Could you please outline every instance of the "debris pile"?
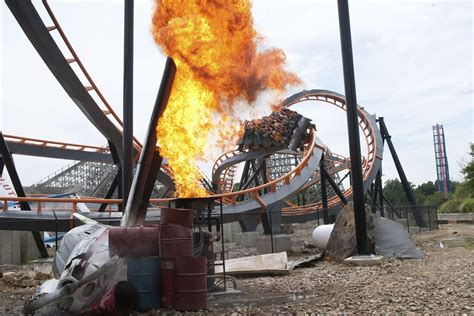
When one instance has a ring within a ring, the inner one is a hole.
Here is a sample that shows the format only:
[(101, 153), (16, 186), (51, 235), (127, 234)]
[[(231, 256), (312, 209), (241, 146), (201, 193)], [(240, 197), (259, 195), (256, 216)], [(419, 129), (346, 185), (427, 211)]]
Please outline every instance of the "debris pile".
[(12, 286), (19, 287), (29, 287), (38, 285), (43, 281), (48, 279), (52, 276), (52, 272), (50, 270), (49, 272), (44, 269), (36, 269), (34, 270), (30, 270), (14, 271), (4, 272), (1, 279), (4, 283)]
[(293, 138), (298, 142), (295, 149), (302, 145), (307, 138), (307, 130), (310, 120), (297, 113), (284, 107), (281, 111), (272, 113), (268, 116), (263, 117), (259, 119), (244, 122), (244, 134), (238, 145), (240, 150), (258, 147), (282, 146), (284, 147), (288, 146)]

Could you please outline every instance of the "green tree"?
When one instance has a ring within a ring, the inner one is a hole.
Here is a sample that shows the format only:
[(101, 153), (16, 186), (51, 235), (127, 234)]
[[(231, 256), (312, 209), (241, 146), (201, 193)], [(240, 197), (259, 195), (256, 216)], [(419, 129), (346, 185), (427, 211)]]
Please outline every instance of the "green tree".
[(474, 197), (474, 143), (470, 143), (470, 161), (466, 164), (462, 170), (463, 175), (465, 180), (463, 184), (464, 188), (467, 192), (469, 197)]
[(445, 202), (449, 200), (449, 197), (444, 194), (446, 193), (442, 192), (434, 192), (434, 194), (425, 197), (425, 198), (422, 203), (417, 203), (420, 205), (432, 205), (439, 206)]
[(408, 201), (405, 194), (403, 187), (401, 183), (398, 179), (390, 179), (385, 182), (383, 189), (383, 193), (386, 198), (394, 205), (404, 205), (408, 204)]
[(425, 196), (433, 195), (435, 193), (436, 189), (435, 183), (433, 181), (429, 181), (417, 186), (415, 190), (415, 193), (417, 193), (421, 194)]
[(428, 204), (426, 202), (427, 198), (435, 194), (436, 190), (436, 184), (432, 181), (428, 181), (417, 186), (414, 190), (415, 197), (418, 205)]

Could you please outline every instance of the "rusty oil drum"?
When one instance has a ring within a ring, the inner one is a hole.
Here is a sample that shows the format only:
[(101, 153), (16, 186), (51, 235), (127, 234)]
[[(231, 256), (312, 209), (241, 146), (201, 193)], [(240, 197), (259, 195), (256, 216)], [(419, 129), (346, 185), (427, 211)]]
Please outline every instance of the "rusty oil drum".
[(160, 263), (160, 283), (161, 305), (162, 307), (173, 308), (174, 284), (174, 258), (161, 258)]
[(159, 245), (160, 243), (159, 251), (161, 258), (172, 258), (188, 256), (192, 256), (192, 249), (193, 245), (192, 232), (191, 228), (188, 228), (180, 225), (168, 224), (162, 224), (160, 228)]
[(171, 224), (180, 225), (185, 227), (192, 228), (193, 220), (193, 211), (190, 209), (171, 208), (161, 207), (160, 224)]
[(159, 226), (139, 226), (137, 227), (110, 227), (109, 232), (109, 250), (111, 256), (116, 255), (120, 257), (136, 257), (159, 256)]
[(174, 271), (174, 285), (173, 308), (180, 311), (189, 311), (202, 310), (207, 308), (207, 284), (206, 280), (207, 274), (207, 261), (206, 257), (200, 256), (198, 257), (181, 257), (175, 258)]

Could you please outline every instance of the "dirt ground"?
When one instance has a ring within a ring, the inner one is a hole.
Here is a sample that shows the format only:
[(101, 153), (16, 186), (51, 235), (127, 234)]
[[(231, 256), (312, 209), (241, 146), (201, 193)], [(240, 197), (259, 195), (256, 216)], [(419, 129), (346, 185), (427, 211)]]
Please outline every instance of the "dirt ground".
[[(349, 267), (324, 261), (317, 262), (313, 267), (295, 270), (286, 276), (254, 278), (238, 280), (238, 286), (243, 292), (240, 297), (211, 300), (210, 310), (217, 314), (285, 314), (302, 315), (310, 313), (347, 313), (351, 314), (388, 313), (425, 313), (445, 314), (452, 313), (474, 315), (474, 225), (444, 225), (438, 230), (412, 235), (417, 244), (425, 253), (425, 258), (417, 260), (403, 260), (385, 259), (380, 266), (364, 267)], [(444, 247), (440, 249), (440, 241)]]
[[(293, 270), (289, 275), (281, 276), (237, 279), (237, 288), (242, 293), (209, 298), (209, 310), (193, 314), (198, 315), (212, 314), (217, 315), (252, 315), (285, 314), (300, 315), (327, 313), (338, 314), (400, 313), (405, 314), (461, 314), (474, 315), (474, 225), (442, 225), (439, 230), (412, 235), (416, 243), (425, 253), (425, 258), (417, 260), (401, 260), (385, 259), (380, 266), (364, 267), (350, 267), (318, 260), (312, 267)], [(35, 287), (14, 287), (0, 281), (0, 315), (19, 315), (25, 301), (35, 291)], [(302, 246), (304, 240), (309, 237), (312, 229), (311, 225), (297, 225), (291, 239), (296, 246), (290, 258), (301, 257), (316, 251)], [(36, 264), (18, 266), (0, 265), (0, 272), (15, 271), (32, 269)], [(254, 250), (229, 245), (229, 250), (232, 256), (239, 254), (252, 255)], [(154, 311), (147, 315), (157, 315), (192, 314), (169, 311)]]

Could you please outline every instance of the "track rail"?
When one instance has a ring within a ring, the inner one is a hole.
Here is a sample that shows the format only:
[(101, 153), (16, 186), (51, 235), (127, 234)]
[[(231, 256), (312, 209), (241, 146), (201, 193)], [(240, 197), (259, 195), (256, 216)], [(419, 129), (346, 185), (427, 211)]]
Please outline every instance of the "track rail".
[[(86, 91), (94, 91), (97, 95), (101, 101), (103, 106), (101, 110), (107, 116), (111, 116), (115, 122), (114, 124), (119, 127), (123, 132), (123, 122), (106, 99), (103, 94), (94, 81), (82, 62), (65, 33), (47, 0), (42, 0), (42, 3), (46, 10), (54, 25), (47, 27), (48, 32), (57, 31), (67, 48), (72, 57), (66, 59), (69, 65), (70, 64), (76, 63), (81, 71), (81, 72), (86, 78), (89, 85), (85, 87)], [(133, 145), (136, 150), (140, 151), (142, 145), (134, 135), (133, 140)]]
[[(358, 108), (359, 126), (364, 137), (367, 148), (367, 155), (363, 157), (363, 170), (364, 188), (367, 190), (375, 177), (380, 167), (382, 157), (383, 145), (382, 138), (374, 117), (364, 110), (364, 108), (359, 106)], [(346, 111), (345, 99), (343, 95), (327, 90), (308, 90), (295, 94), (284, 101), (284, 107), (290, 107), (301, 102), (310, 101), (321, 101), (337, 107), (342, 110)], [(282, 213), (283, 217), (304, 217), (322, 210), (322, 202), (315, 202), (301, 206), (293, 205), (288, 207), (284, 207)], [(219, 187), (224, 193), (234, 182), (236, 165), (231, 165), (219, 174)], [(324, 150), (327, 154), (334, 155), (338, 157), (337, 161), (328, 161), (328, 172), (331, 174), (350, 168), (350, 161), (345, 157), (335, 154), (331, 154), (326, 147)], [(238, 151), (231, 151), (220, 156), (214, 165), (213, 170), (213, 174), (229, 160), (238, 155)], [(341, 200), (336, 196), (328, 198), (328, 208), (333, 209), (341, 206)], [(305, 190), (319, 182), (320, 180), (319, 176), (315, 173), (308, 182), (300, 190), (300, 192)], [(350, 200), (352, 196), (352, 187), (348, 187), (343, 193), (347, 200)]]
[(51, 141), (47, 140), (20, 136), (9, 135), (3, 134), (4, 137), (7, 142), (22, 144), (27, 144), (42, 147), (56, 148), (73, 150), (80, 151), (100, 153), (109, 153), (110, 151), (108, 147), (103, 147), (87, 145), (55, 141)]
[[(5, 0), (6, 4), (35, 49), (66, 92), (91, 123), (95, 126), (100, 133), (115, 146), (118, 152), (122, 152), (122, 129), (123, 123), (99, 89), (71, 44), (47, 0), (41, 1), (49, 17), (48, 21), (44, 21), (43, 17), (39, 15), (31, 0)], [(161, 182), (170, 189), (174, 189), (174, 185), (169, 175), (169, 171), (165, 168), (160, 170), (159, 177)], [(58, 32), (61, 39), (67, 47), (67, 52), (62, 52), (51, 32)], [(134, 136), (134, 159), (137, 160), (142, 146), (140, 142)], [(85, 77), (87, 82), (83, 83), (76, 72), (71, 66), (77, 64), (81, 73)], [(101, 102), (92, 97), (92, 92), (96, 93)], [(56, 152), (54, 158), (58, 158)]]
[[(227, 169), (222, 173), (219, 174), (219, 178), (217, 182), (217, 192), (223, 193), (227, 193), (232, 191), (234, 183), (235, 175), (239, 165), (233, 165)], [(242, 152), (238, 150), (234, 150), (224, 153), (218, 157), (213, 165), (212, 174), (215, 175), (218, 168), (227, 160), (231, 158), (241, 154)]]
[[(375, 178), (376, 174), (380, 167), (383, 153), (383, 143), (380, 131), (375, 121), (375, 116), (371, 115), (362, 107), (358, 105), (358, 116), (359, 126), (363, 134), (367, 148), (367, 155), (363, 160), (363, 166), (362, 166), (364, 185), (365, 190), (369, 189), (370, 185)], [(302, 102), (309, 101), (319, 101), (334, 105), (340, 109), (346, 111), (345, 99), (343, 95), (327, 90), (310, 90), (300, 92), (285, 100), (284, 106), (289, 107)], [(284, 216), (288, 217), (291, 216), (303, 216), (317, 212), (322, 210), (322, 203), (318, 202), (300, 206), (285, 207), (282, 211)], [(328, 208), (332, 209), (340, 206), (340, 199), (336, 196), (328, 198)], [(348, 201), (352, 196), (352, 187), (350, 187), (342, 193)]]

